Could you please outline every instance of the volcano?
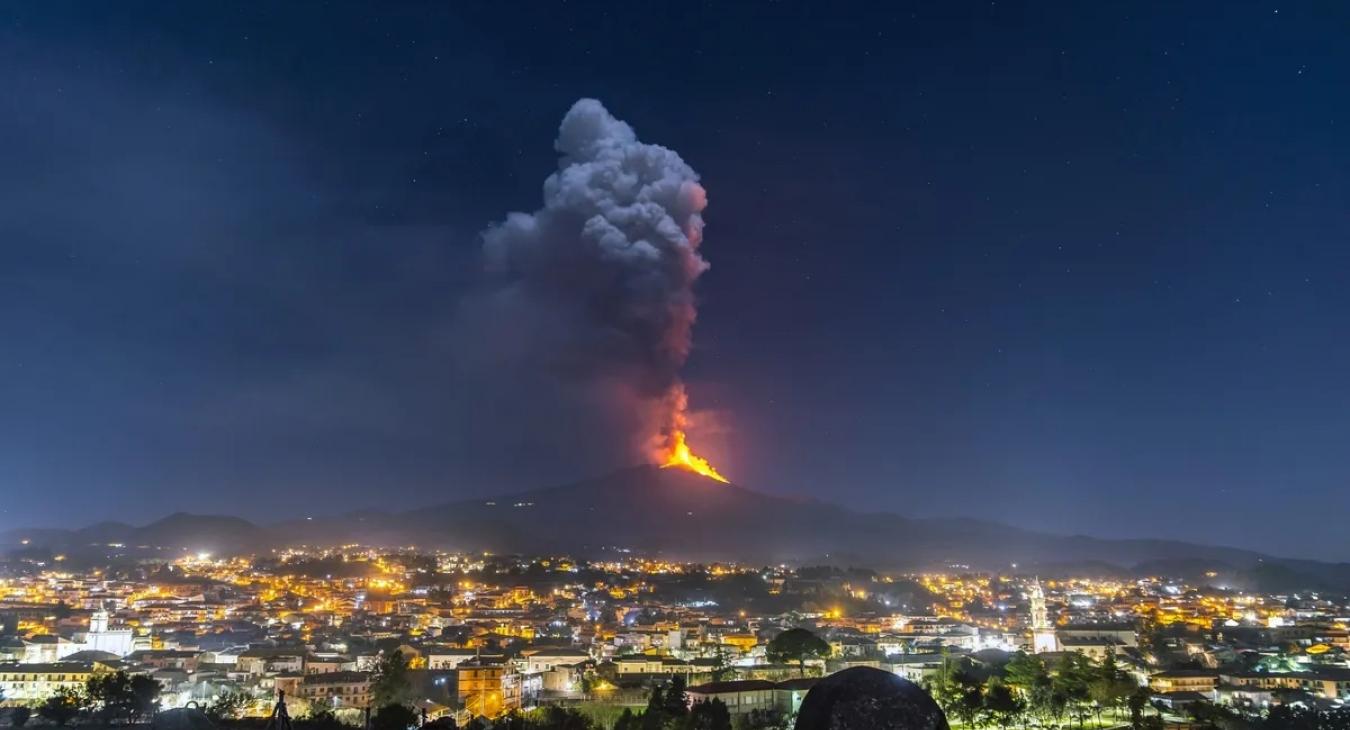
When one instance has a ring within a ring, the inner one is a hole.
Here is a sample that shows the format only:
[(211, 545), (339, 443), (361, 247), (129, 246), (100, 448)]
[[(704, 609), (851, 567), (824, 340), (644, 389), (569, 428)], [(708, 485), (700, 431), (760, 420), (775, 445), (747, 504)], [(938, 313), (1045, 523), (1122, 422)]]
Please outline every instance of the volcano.
[(1250, 550), (1153, 539), (1117, 540), (1048, 534), (975, 519), (912, 519), (889, 513), (863, 513), (825, 502), (781, 497), (722, 482), (685, 469), (640, 466), (569, 484), (493, 498), (466, 500), (394, 515), (366, 514), (332, 520), (293, 523), (282, 528), (293, 540), (303, 535), (311, 542), (359, 541), (372, 543), (434, 545), (466, 551), (484, 550), (530, 554), (563, 553), (583, 557), (611, 555), (624, 550), (682, 560), (851, 565), (904, 570), (947, 569), (954, 565), (986, 570), (1007, 570), (1016, 562), (1022, 570), (1124, 572), (1139, 568), (1155, 574), (1217, 570), (1225, 574), (1278, 570), (1295, 583), (1350, 588), (1350, 564), (1276, 558)]
[[(403, 512), (370, 511), (257, 527), (236, 518), (197, 518), (181, 514), (139, 529), (118, 525), (118, 539), (130, 545), (149, 545), (161, 551), (202, 549), (201, 531), (210, 535), (212, 547), (246, 552), (293, 544), (330, 545), (357, 543), (392, 546), (414, 545), (472, 552), (563, 554), (591, 558), (637, 553), (681, 560), (850, 565), (897, 570), (949, 569), (953, 564), (979, 570), (1009, 571), (1012, 563), (1041, 573), (1128, 571), (1177, 576), (1217, 571), (1227, 576), (1256, 575), (1301, 588), (1350, 589), (1350, 564), (1279, 558), (1244, 549), (1211, 546), (1171, 540), (1117, 540), (1039, 533), (992, 522), (968, 519), (914, 519), (888, 513), (863, 513), (821, 501), (784, 498), (721, 482), (686, 469), (639, 466), (568, 484), (495, 497), (462, 500)], [(31, 539), (25, 549), (90, 547), (92, 527), (81, 530), (11, 531), (0, 536), (0, 546), (17, 547), (22, 539)]]
[[(307, 542), (339, 542), (348, 539), (377, 544), (404, 544), (433, 545), (460, 550), (546, 554), (559, 553), (592, 556), (623, 549), (702, 559), (726, 559), (749, 548), (753, 540), (771, 540), (782, 520), (794, 520), (801, 527), (801, 504), (739, 487), (683, 468), (644, 465), (565, 485), (500, 496), (458, 501), (398, 514), (367, 513), (333, 519), (292, 522), (282, 527), (284, 532)], [(755, 550), (755, 555), (767, 555), (789, 547), (775, 542), (772, 548)]]

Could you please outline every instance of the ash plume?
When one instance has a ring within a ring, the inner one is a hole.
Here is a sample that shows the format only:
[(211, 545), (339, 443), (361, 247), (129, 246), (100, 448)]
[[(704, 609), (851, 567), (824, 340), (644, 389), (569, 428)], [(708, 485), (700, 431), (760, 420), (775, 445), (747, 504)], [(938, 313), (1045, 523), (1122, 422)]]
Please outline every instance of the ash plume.
[(673, 150), (639, 141), (633, 129), (591, 98), (576, 102), (562, 120), (554, 146), (560, 156), (558, 169), (543, 182), (543, 207), (531, 213), (512, 213), (482, 233), (488, 286), (467, 312), (490, 332), (478, 341), (479, 365), (501, 373), (529, 371), (531, 381), (543, 376), (559, 389), (547, 397), (593, 412), (579, 416), (604, 422), (606, 432), (621, 433), (630, 458), (660, 460), (686, 423), (686, 396), (678, 373), (689, 354), (697, 307), (692, 286), (709, 265), (699, 254), (707, 197), (696, 172)]

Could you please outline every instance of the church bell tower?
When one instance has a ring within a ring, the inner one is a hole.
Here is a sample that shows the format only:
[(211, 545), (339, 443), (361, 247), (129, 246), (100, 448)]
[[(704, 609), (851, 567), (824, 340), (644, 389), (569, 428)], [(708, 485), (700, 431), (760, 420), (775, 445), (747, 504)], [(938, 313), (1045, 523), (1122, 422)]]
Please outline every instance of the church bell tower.
[(1055, 630), (1049, 619), (1043, 590), (1038, 578), (1033, 580), (1030, 592), (1030, 625), (1032, 636), (1032, 648), (1034, 653), (1039, 653), (1059, 651), (1059, 644)]

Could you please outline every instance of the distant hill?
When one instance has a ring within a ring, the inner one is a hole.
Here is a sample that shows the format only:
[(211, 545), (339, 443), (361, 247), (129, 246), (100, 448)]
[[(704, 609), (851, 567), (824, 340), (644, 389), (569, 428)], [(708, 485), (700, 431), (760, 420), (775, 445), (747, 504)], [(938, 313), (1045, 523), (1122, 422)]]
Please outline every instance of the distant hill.
[(771, 563), (829, 563), (897, 569), (919, 569), (956, 565), (989, 570), (1045, 570), (1048, 576), (1075, 566), (1199, 576), (1249, 589), (1276, 582), (1281, 587), (1350, 588), (1350, 565), (1278, 558), (1247, 550), (1166, 540), (1116, 540), (1045, 534), (973, 519), (912, 519), (888, 513), (862, 513), (824, 502), (782, 498), (711, 480), (686, 471), (642, 466), (566, 485), (491, 498), (464, 500), (402, 512), (367, 511), (334, 518), (299, 520), (263, 528), (237, 518), (177, 514), (140, 528), (104, 524), (78, 531), (16, 531), (0, 536), (0, 545), (14, 545), (21, 536), (30, 535), (30, 544), (65, 542), (69, 545), (114, 542), (158, 547), (162, 551), (208, 551), (220, 553), (256, 550), (278, 545), (361, 543), (437, 547), (470, 551), (602, 555), (621, 550), (663, 554), (673, 558)]
[(186, 552), (207, 552), (215, 554), (238, 554), (272, 547), (276, 542), (276, 533), (238, 517), (193, 515), (186, 513), (176, 513), (144, 526), (138, 527), (116, 522), (104, 522), (76, 530), (13, 530), (0, 534), (0, 548), (23, 547), (77, 555), (93, 553), (105, 554), (114, 546), (131, 554), (146, 553), (172, 554)]

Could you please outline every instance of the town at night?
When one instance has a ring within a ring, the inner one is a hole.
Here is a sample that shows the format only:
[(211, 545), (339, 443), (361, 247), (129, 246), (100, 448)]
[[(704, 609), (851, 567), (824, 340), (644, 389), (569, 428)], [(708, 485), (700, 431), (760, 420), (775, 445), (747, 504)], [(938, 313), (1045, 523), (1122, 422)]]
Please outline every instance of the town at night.
[[(1350, 606), (1344, 596), (1237, 589), (1210, 577), (1030, 575), (1013, 566), (994, 574), (959, 565), (918, 573), (888, 573), (863, 568), (678, 562), (616, 548), (607, 558), (471, 554), (348, 545), (324, 548), (298, 546), (257, 555), (221, 556), (195, 553), (70, 570), (65, 556), (29, 557), (10, 563), (0, 586), (0, 689), (11, 704), (36, 703), (39, 717), (51, 711), (52, 697), (78, 697), (91, 682), (122, 672), (155, 680), (157, 692), (148, 704), (129, 703), (127, 721), (157, 708), (199, 707), (220, 721), (267, 716), (277, 692), (286, 692), (292, 715), (316, 723), (362, 724), (370, 710), (400, 700), (432, 721), (529, 717), (555, 708), (584, 717), (573, 722), (641, 724), (656, 689), (683, 693), (686, 703), (666, 699), (658, 711), (684, 718), (687, 704), (720, 700), (734, 727), (778, 727), (797, 714), (804, 696), (819, 679), (856, 666), (888, 671), (928, 688), (960, 724), (1113, 727), (1143, 718), (1182, 719), (1190, 705), (1207, 701), (1256, 712), (1287, 701), (1328, 706), (1350, 689)], [(76, 699), (85, 712), (109, 711)], [(1039, 704), (1017, 701), (1022, 693), (1043, 699)], [(1007, 691), (1005, 706), (987, 702)]]
[(1350, 4), (1331, 2), (850, 1), (17, 0), (0, 4), (0, 727), (93, 730), (1350, 730), (1350, 341)]

